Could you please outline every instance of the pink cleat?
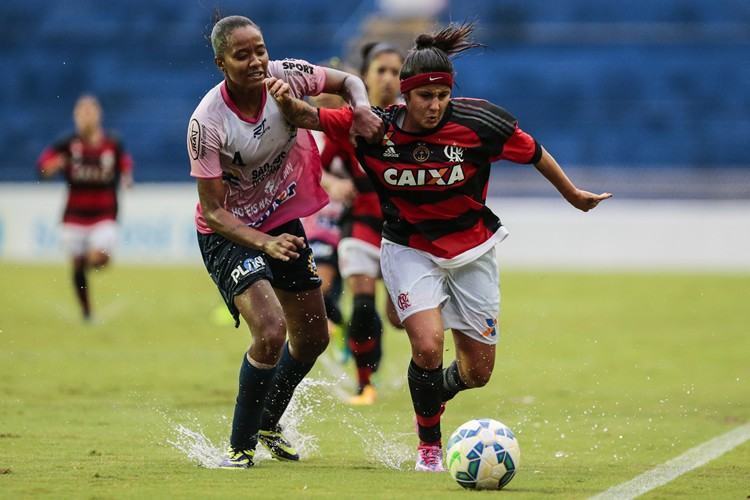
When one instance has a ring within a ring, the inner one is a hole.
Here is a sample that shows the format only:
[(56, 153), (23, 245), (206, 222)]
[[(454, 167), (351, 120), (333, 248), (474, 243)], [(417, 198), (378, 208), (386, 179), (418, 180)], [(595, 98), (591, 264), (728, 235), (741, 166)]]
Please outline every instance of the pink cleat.
[(442, 457), (442, 448), (440, 444), (435, 444), (431, 445), (425, 444), (419, 444), (417, 451), (417, 458), (415, 466), (415, 471), (430, 472), (444, 472)]

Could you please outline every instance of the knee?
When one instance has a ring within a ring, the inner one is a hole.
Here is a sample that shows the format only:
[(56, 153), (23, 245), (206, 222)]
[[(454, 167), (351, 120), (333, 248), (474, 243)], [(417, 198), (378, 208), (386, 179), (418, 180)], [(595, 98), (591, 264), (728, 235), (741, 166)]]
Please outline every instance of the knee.
[(253, 343), (251, 356), (259, 362), (270, 364), (275, 364), (279, 359), (286, 337), (286, 322), (281, 318), (280, 320), (267, 323), (255, 329), (259, 331), (253, 331)]
[(88, 257), (88, 265), (96, 269), (100, 269), (106, 266), (109, 262), (109, 255), (103, 252), (99, 251), (95, 251), (90, 253)]
[(326, 349), (329, 343), (329, 335), (327, 326), (327, 322), (322, 328), (317, 328), (312, 331), (308, 332), (302, 344), (298, 347), (293, 344), (295, 355), (299, 355), (298, 360), (309, 362), (314, 362)]
[(296, 359), (305, 362), (314, 362), (326, 349), (329, 343), (328, 321), (323, 318), (309, 322), (304, 330), (294, 331), (290, 331), (289, 342)]
[(460, 374), (463, 382), (470, 388), (477, 388), (485, 386), (489, 381), (491, 377), (492, 371), (491, 367), (488, 369), (473, 369), (469, 370), (465, 373), (461, 372)]
[(442, 365), (443, 344), (442, 335), (425, 335), (416, 342), (412, 343), (412, 353), (414, 361), (421, 367), (427, 369), (436, 369)]

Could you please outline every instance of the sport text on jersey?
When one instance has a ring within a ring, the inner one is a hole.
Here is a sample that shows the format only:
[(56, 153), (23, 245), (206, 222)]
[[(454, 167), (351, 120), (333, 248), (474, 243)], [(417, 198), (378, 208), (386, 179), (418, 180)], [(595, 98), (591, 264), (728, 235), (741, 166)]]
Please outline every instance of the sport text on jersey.
[(290, 71), (297, 71), (308, 74), (314, 74), (314, 70), (313, 66), (292, 61), (284, 60), (282, 64), (283, 70)]

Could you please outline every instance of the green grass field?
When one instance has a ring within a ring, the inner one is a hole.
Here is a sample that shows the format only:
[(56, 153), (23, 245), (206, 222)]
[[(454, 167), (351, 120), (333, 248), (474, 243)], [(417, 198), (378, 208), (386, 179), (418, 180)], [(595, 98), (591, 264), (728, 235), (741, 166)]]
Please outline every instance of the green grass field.
[[(415, 438), (405, 375), (409, 347), (402, 332), (387, 330), (379, 405), (356, 410), (339, 403), (336, 395), (347, 388), (334, 363), (319, 364), (311, 376), (322, 383), (307, 385), (292, 416), (308, 456), (296, 465), (265, 460), (252, 470), (231, 471), (200, 468), (169, 441), (191, 446), (188, 435), (177, 431), (180, 425), (206, 437), (212, 444), (193, 447), (210, 455), (227, 439), (239, 364), (249, 338), (246, 327), (217, 326), (210, 320), (220, 297), (203, 268), (115, 267), (91, 278), (99, 324), (83, 325), (78, 319), (67, 267), (2, 263), (0, 273), (0, 497), (85, 497), (89, 498), (254, 497), (439, 498), (460, 495), (501, 495), (521, 499), (552, 495), (563, 498), (585, 498), (627, 480), (699, 444), (750, 421), (750, 276), (720, 275), (523, 273), (503, 273), (502, 333), (494, 377), (487, 387), (462, 394), (448, 406), (444, 419), (444, 435), (470, 418), (493, 417), (515, 429), (522, 449), (522, 463), (517, 477), (500, 493), (466, 493), (446, 475), (412, 473)], [(750, 493), (750, 442), (650, 493), (646, 497), (746, 498)]]

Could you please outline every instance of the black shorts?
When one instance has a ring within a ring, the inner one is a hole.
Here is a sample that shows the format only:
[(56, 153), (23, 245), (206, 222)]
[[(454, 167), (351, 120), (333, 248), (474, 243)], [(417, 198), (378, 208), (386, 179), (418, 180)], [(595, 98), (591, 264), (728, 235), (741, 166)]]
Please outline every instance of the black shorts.
[(216, 233), (206, 234), (198, 233), (198, 241), (204, 263), (211, 277), (217, 286), (227, 306), (235, 320), (235, 327), (239, 326), (239, 312), (234, 303), (234, 297), (240, 294), (257, 281), (264, 279), (268, 280), (274, 288), (293, 292), (311, 290), (321, 287), (321, 280), (318, 274), (312, 250), (307, 243), (302, 223), (297, 219), (271, 230), (266, 234), (275, 235), (286, 233), (302, 237), (306, 243), (305, 248), (299, 250), (300, 257), (286, 262), (270, 257), (260, 250), (255, 250), (235, 243)]

